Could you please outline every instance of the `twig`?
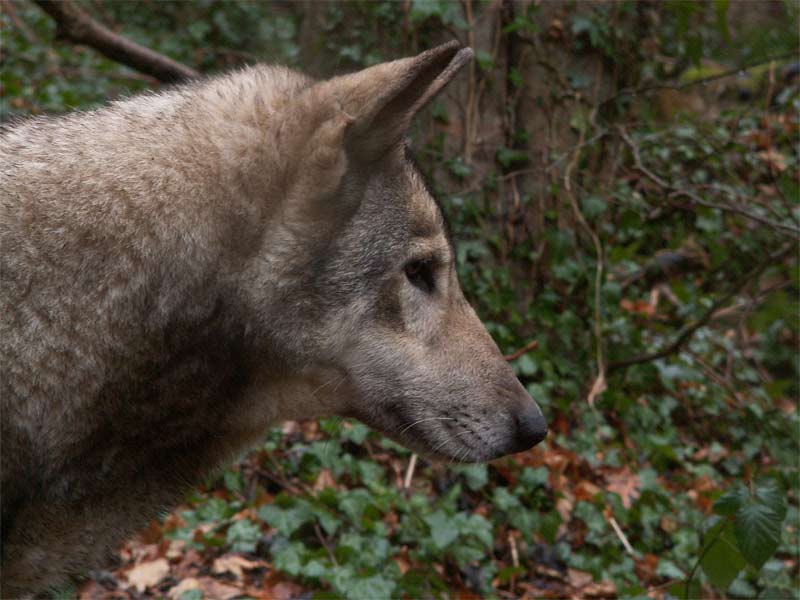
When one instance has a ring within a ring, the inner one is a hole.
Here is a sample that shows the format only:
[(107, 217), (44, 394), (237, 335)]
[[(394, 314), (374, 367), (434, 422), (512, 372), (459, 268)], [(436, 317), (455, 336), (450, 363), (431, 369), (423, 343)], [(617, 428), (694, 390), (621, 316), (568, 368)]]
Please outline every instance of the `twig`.
[[(596, 263), (593, 331), (596, 345), (595, 353), (596, 357), (597, 375), (593, 385), (587, 397), (587, 401), (593, 408), (595, 397), (602, 393), (606, 388), (606, 370), (603, 347), (602, 325), (601, 289), (603, 274), (603, 253), (602, 246), (597, 235), (585, 219), (579, 208), (576, 198), (572, 190), (571, 174), (578, 161), (585, 136), (586, 127), (581, 127), (579, 139), (571, 160), (565, 169), (564, 178), (564, 187), (573, 210), (576, 219), (587, 232), (593, 243), (596, 255)], [(588, 121), (593, 122), (597, 109), (592, 109)]]
[(138, 44), (115, 33), (110, 29), (96, 21), (71, 0), (56, 1), (52, 0), (35, 0), (39, 7), (49, 15), (57, 24), (57, 38), (65, 39), (76, 44), (82, 44), (93, 48), (110, 59), (157, 78), (160, 82), (171, 83), (188, 79), (200, 78), (201, 74), (197, 71), (170, 58)]
[(752, 220), (789, 233), (795, 238), (800, 239), (800, 228), (780, 223), (753, 213), (739, 207), (707, 201), (694, 192), (688, 189), (678, 188), (663, 179), (651, 171), (643, 164), (638, 147), (623, 127), (619, 125), (618, 130), (620, 135), (631, 150), (634, 160), (635, 168), (660, 187), (671, 192), (667, 197), (685, 196), (691, 199), (694, 203), (704, 206), (738, 214)]
[(760, 275), (762, 271), (787, 254), (795, 248), (795, 244), (790, 244), (775, 253), (768, 256), (754, 268), (738, 279), (727, 293), (715, 300), (712, 304), (696, 321), (683, 327), (675, 339), (659, 351), (613, 362), (608, 365), (608, 372), (620, 369), (626, 368), (632, 365), (650, 362), (670, 355), (678, 351), (691, 337), (695, 332), (709, 322), (720, 307), (732, 298), (749, 282)]
[[(553, 170), (576, 151), (592, 144), (605, 136), (610, 132), (606, 128), (591, 137), (563, 153), (563, 156), (545, 165), (515, 170), (493, 178), (496, 181), (503, 181), (512, 180), (519, 176)], [(457, 196), (472, 193), (480, 190), (486, 184), (486, 177), (480, 179), (477, 183), (452, 193), (451, 196)]]
[(621, 542), (625, 549), (628, 554), (632, 556), (636, 555), (635, 551), (631, 545), (625, 534), (619, 525), (614, 516), (609, 516), (608, 520), (617, 536)]
[(314, 529), (317, 537), (329, 556), (334, 565), (339, 566), (339, 564), (327, 540), (323, 534), (318, 524), (314, 523)]
[(735, 402), (731, 402), (725, 399), (726, 403), (735, 407), (741, 407), (745, 405), (745, 403), (731, 384), (725, 380), (725, 378), (716, 372), (712, 366), (707, 363), (695, 352), (688, 350), (689, 353), (709, 378), (716, 382), (721, 387), (731, 395)]
[(511, 551), (512, 562), (512, 566), (516, 568), (520, 566), (519, 559), (519, 555), (517, 546), (515, 538), (513, 532), (509, 531), (508, 535), (508, 539)]
[(504, 356), (505, 361), (511, 361), (515, 360), (530, 351), (534, 349), (538, 346), (538, 340), (533, 340), (526, 345), (510, 354)]
[(415, 452), (411, 457), (405, 476), (403, 482), (403, 488), (407, 489), (410, 487), (414, 472), (417, 460), (417, 455)]
[(685, 196), (689, 198), (696, 204), (707, 207), (734, 213), (776, 229), (783, 230), (800, 240), (800, 228), (784, 224), (750, 212), (739, 207), (727, 204), (721, 204), (705, 200), (690, 190), (673, 188), (673, 192), (669, 194), (670, 198), (681, 196)]
[(698, 568), (709, 550), (720, 536), (731, 521), (734, 518), (730, 515), (725, 518), (725, 522), (716, 533), (714, 537), (707, 543), (703, 544), (703, 549), (692, 567), (685, 583), (684, 592), (684, 597), (689, 598), (691, 583)]
[(680, 84), (658, 84), (634, 88), (626, 88), (622, 90), (610, 97), (601, 101), (596, 108), (601, 108), (607, 104), (622, 97), (644, 94), (654, 91), (669, 89), (679, 91), (696, 85), (705, 84), (715, 80), (739, 74), (743, 71), (776, 61), (792, 58), (798, 56), (798, 51), (794, 51), (764, 59), (706, 77), (697, 79)]
[[(512, 564), (513, 568), (517, 569), (520, 565), (519, 560), (519, 554), (513, 530), (509, 531), (507, 536), (511, 552)], [(513, 573), (509, 581), (509, 590), (513, 591), (516, 587), (516, 573)]]

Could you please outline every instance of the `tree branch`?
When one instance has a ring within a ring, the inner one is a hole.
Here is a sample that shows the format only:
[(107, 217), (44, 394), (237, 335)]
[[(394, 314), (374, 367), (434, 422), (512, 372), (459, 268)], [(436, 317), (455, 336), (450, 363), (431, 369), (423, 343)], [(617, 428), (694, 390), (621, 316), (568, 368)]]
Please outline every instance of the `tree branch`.
[(696, 331), (707, 324), (713, 317), (719, 308), (733, 298), (747, 283), (756, 278), (767, 268), (796, 248), (796, 244), (792, 243), (774, 253), (769, 255), (755, 267), (736, 281), (729, 291), (714, 301), (710, 307), (694, 322), (684, 326), (674, 340), (659, 351), (608, 363), (607, 369), (609, 372), (626, 368), (632, 365), (650, 362), (676, 353), (691, 337)]
[(683, 196), (687, 197), (696, 204), (737, 214), (754, 221), (789, 234), (796, 239), (800, 239), (800, 228), (778, 222), (751, 212), (743, 208), (727, 204), (721, 204), (705, 200), (692, 190), (675, 187), (645, 167), (642, 161), (638, 147), (621, 125), (618, 130), (622, 138), (631, 150), (634, 159), (635, 169), (644, 175), (663, 189), (670, 192), (669, 197)]
[(655, 91), (668, 89), (679, 91), (694, 86), (708, 83), (723, 78), (737, 75), (743, 71), (771, 63), (770, 62), (790, 59), (798, 57), (798, 50), (793, 51), (756, 61), (742, 66), (701, 78), (679, 84), (657, 84), (649, 85), (637, 88), (624, 88), (612, 96), (601, 101), (596, 108), (601, 108), (607, 104), (625, 96), (635, 96)]
[(200, 73), (189, 67), (121, 36), (96, 21), (71, 0), (35, 0), (36, 4), (57, 23), (57, 37), (93, 48), (108, 58), (155, 78), (164, 83), (170, 83), (201, 77)]

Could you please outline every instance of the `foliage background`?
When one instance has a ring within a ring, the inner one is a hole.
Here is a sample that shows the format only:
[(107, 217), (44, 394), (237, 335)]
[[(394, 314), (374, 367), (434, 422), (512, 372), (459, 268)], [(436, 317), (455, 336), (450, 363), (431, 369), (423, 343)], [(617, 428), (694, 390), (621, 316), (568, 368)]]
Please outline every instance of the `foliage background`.
[[(421, 457), (412, 473), (410, 453), (355, 422), (290, 423), (271, 431), (263, 446), (189, 496), (185, 505), (121, 549), (115, 570), (95, 573), (65, 596), (110, 597), (232, 598), (237, 597), (658, 597), (796, 598), (798, 593), (798, 240), (800, 229), (798, 165), (798, 6), (794, 1), (490, 2), (424, 0), (359, 2), (146, 2), (82, 2), (89, 14), (127, 37), (209, 74), (254, 61), (286, 63), (322, 77), (410, 54), (455, 37), (476, 50), (476, 63), (416, 122), (415, 147), (449, 215), (457, 241), (461, 283), (503, 351), (514, 355), (513, 367), (552, 423), (549, 439), (535, 450), (484, 466), (430, 465)], [(103, 58), (91, 49), (60, 43), (53, 22), (32, 2), (2, 0), (2, 119), (88, 108), (159, 85), (157, 81)]]

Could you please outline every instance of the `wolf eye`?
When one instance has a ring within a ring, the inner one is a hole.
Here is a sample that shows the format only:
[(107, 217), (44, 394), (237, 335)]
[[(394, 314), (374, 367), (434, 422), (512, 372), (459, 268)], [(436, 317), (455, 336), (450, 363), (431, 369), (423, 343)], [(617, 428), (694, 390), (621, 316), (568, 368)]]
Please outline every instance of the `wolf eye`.
[(434, 288), (434, 277), (432, 260), (427, 259), (423, 260), (414, 260), (407, 263), (404, 269), (406, 276), (411, 284), (420, 289), (426, 292), (432, 292)]

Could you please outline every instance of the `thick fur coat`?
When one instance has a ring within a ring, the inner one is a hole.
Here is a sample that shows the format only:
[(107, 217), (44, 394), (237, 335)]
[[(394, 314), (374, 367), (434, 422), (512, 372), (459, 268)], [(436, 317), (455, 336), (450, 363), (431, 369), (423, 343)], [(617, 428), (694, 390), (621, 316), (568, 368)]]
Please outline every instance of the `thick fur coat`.
[(471, 50), (448, 44), (422, 54), (319, 83), (285, 68), (260, 66), (115, 103), (95, 111), (23, 121), (6, 128), (0, 136), (0, 334), (2, 598), (36, 593), (102, 563), (115, 545), (176, 501), (203, 475), (259, 440), (268, 426), (278, 420), (334, 414), (356, 417), (420, 451), (457, 460), (484, 460), (529, 447), (546, 435), (542, 414), (515, 378), (462, 294), (455, 275), (453, 251), (442, 214), (407, 152), (405, 138), (410, 120), (471, 58)]

